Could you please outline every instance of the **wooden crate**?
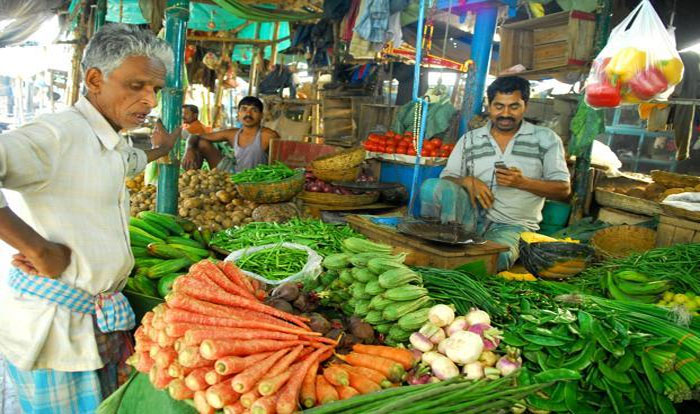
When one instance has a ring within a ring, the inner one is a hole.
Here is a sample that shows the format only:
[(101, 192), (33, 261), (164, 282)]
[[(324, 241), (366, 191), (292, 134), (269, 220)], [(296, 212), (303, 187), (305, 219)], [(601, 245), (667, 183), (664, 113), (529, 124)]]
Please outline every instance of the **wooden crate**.
[(499, 70), (502, 72), (511, 67), (520, 64), (528, 70), (517, 75), (533, 78), (544, 77), (560, 71), (567, 71), (586, 70), (587, 66), (593, 57), (593, 46), (595, 31), (595, 14), (573, 10), (556, 13), (539, 18), (516, 22), (503, 25), (500, 32), (501, 39), (499, 63)]
[(659, 214), (662, 212), (661, 205), (657, 202), (629, 196), (621, 194), (602, 188), (596, 188), (595, 193), (596, 202), (602, 206), (609, 207), (637, 214), (651, 216)]
[(362, 139), (358, 134), (360, 119), (361, 105), (375, 102), (382, 97), (364, 96), (343, 97), (327, 96), (322, 98), (323, 118), (323, 134), (327, 143), (347, 147), (351, 147), (355, 145)]
[(398, 110), (399, 106), (395, 106), (382, 104), (361, 104), (357, 137), (360, 141), (364, 141), (370, 133), (382, 128), (387, 131), (389, 130)]
[(374, 241), (394, 246), (393, 254), (407, 253), (405, 264), (416, 266), (423, 266), (447, 269), (453, 269), (467, 263), (483, 261), (489, 274), (495, 274), (497, 269), (498, 256), (500, 252), (508, 251), (508, 247), (489, 241), (482, 245), (453, 246), (429, 242), (402, 234), (391, 228), (377, 225), (365, 218), (358, 216), (347, 216), (346, 221), (355, 230), (363, 234)]
[(676, 244), (689, 243), (700, 243), (700, 222), (692, 221), (662, 214), (657, 229), (656, 247), (664, 247)]

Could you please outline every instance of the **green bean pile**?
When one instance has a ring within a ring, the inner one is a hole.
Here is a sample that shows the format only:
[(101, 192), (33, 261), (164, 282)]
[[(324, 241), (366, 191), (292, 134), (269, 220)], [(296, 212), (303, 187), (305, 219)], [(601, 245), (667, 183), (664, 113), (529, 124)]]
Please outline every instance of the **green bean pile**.
[(324, 223), (322, 220), (294, 218), (284, 224), (263, 222), (253, 222), (244, 226), (231, 228), (215, 233), (210, 244), (226, 251), (234, 251), (253, 246), (257, 246), (287, 242), (305, 245), (323, 256), (339, 252), (341, 248), (341, 242), (345, 239), (351, 237), (363, 237), (346, 225), (342, 226)]
[(248, 169), (231, 176), (231, 181), (235, 183), (264, 183), (281, 181), (290, 177), (294, 176), (297, 172), (281, 162), (277, 162), (271, 165), (261, 164), (254, 168)]
[(301, 250), (278, 246), (263, 250), (241, 257), (236, 261), (236, 265), (242, 269), (259, 275), (271, 280), (281, 280), (286, 278), (301, 271), (307, 262), (308, 252)]

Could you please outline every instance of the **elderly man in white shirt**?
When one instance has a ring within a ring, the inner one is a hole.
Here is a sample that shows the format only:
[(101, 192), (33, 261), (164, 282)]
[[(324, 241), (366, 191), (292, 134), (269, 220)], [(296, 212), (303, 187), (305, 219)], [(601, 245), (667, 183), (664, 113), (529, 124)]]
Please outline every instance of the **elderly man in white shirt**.
[(151, 33), (132, 26), (116, 24), (105, 26), (97, 32), (87, 46), (82, 63), (83, 78), (87, 93), (72, 107), (64, 112), (42, 116), (31, 123), (0, 136), (0, 188), (17, 191), (21, 202), (10, 207), (0, 193), (0, 238), (16, 250), (8, 282), (0, 284), (0, 352), (9, 362), (9, 373), (18, 389), (22, 411), (28, 413), (91, 413), (118, 384), (117, 375), (131, 346), (126, 331), (134, 326), (133, 313), (121, 292), (134, 262), (130, 249), (128, 228), (129, 198), (124, 183), (126, 176), (140, 173), (147, 163), (167, 154), (178, 137), (179, 129), (170, 135), (158, 124), (152, 138), (153, 149), (144, 151), (130, 147), (117, 132), (139, 126), (157, 103), (156, 94), (164, 85), (166, 71), (172, 70), (173, 54), (168, 44)]

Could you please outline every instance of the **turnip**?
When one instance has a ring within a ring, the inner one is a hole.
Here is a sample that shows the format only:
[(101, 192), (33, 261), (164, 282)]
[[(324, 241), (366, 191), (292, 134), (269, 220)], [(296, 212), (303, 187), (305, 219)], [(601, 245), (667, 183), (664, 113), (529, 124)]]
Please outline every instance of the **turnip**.
[(444, 330), (443, 329), (439, 329), (436, 333), (428, 338), (433, 344), (439, 344), (442, 340), (446, 339), (446, 335)]
[(446, 356), (451, 360), (458, 364), (467, 364), (478, 360), (482, 352), (484, 347), (482, 338), (478, 335), (474, 333), (466, 331), (461, 331), (456, 333), (449, 338), (449, 342), (446, 346)]
[(442, 356), (442, 355), (436, 352), (432, 351), (423, 353), (421, 360), (421, 361), (429, 365), (437, 358)]
[(465, 365), (463, 369), (463, 373), (465, 374), (467, 379), (476, 380), (480, 379), (484, 377), (484, 368), (481, 363), (477, 361), (478, 362), (473, 362)]
[(479, 359), (479, 361), (483, 363), (485, 366), (490, 367), (494, 367), (497, 362), (499, 358), (494, 352), (490, 351), (483, 351)]
[(438, 347), (437, 349), (439, 353), (444, 354), (446, 353), (447, 346), (449, 345), (450, 339), (451, 338), (445, 338), (447, 339), (443, 339), (438, 345)]
[(474, 308), (472, 308), (469, 313), (465, 317), (467, 322), (469, 326), (480, 324), (490, 325), (490, 319), (489, 315), (485, 311)]
[(448, 337), (453, 335), (454, 333), (467, 330), (469, 326), (465, 317), (464, 316), (460, 316), (455, 318), (453, 322), (446, 328), (446, 333)]
[(492, 350), (497, 348), (500, 342), (501, 336), (501, 331), (488, 325), (484, 324), (476, 324), (470, 326), (468, 330), (469, 331), (481, 336), (483, 340), (484, 344), (484, 348), (487, 350)]
[(413, 347), (418, 350), (422, 352), (428, 352), (432, 350), (434, 345), (429, 339), (419, 332), (415, 332), (410, 335), (409, 340)]
[(441, 355), (437, 355), (430, 365), (433, 373), (436, 377), (442, 380), (446, 380), (454, 377), (459, 375), (459, 370), (455, 363), (446, 357)]
[(438, 304), (431, 308), (428, 315), (429, 321), (438, 327), (443, 327), (451, 324), (455, 320), (455, 315), (453, 307), (446, 305), (442, 304)]
[(522, 365), (522, 360), (520, 356), (519, 350), (515, 348), (507, 347), (507, 355), (500, 358), (496, 364), (496, 367), (499, 371), (502, 376), (506, 376), (510, 374), (519, 369)]

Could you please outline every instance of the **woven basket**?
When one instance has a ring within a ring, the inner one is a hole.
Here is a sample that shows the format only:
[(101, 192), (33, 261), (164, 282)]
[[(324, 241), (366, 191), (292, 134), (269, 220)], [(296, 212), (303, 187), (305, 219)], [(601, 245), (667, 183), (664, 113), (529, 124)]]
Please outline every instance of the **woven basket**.
[(361, 206), (371, 204), (377, 201), (379, 197), (379, 192), (370, 192), (358, 195), (342, 195), (329, 193), (311, 192), (304, 191), (297, 197), (300, 199), (308, 203), (325, 205), (349, 207)]
[(354, 148), (343, 150), (327, 155), (318, 158), (311, 163), (312, 169), (331, 170), (338, 169), (343, 170), (352, 168), (357, 166), (363, 162), (365, 158), (365, 150), (361, 147)]
[(622, 258), (634, 253), (644, 252), (655, 247), (656, 239), (656, 232), (650, 229), (641, 227), (626, 225), (620, 225), (606, 228), (598, 231), (594, 234), (590, 241), (591, 246), (594, 247), (597, 256), (602, 259)]
[(312, 172), (316, 178), (327, 182), (336, 181), (355, 181), (358, 177), (362, 169), (358, 166), (350, 168), (341, 170), (337, 169), (321, 169), (313, 168)]
[(284, 180), (266, 183), (240, 183), (236, 184), (236, 189), (243, 199), (263, 204), (277, 203), (290, 200), (302, 190), (304, 185), (304, 179), (303, 170), (300, 170), (297, 174)]

